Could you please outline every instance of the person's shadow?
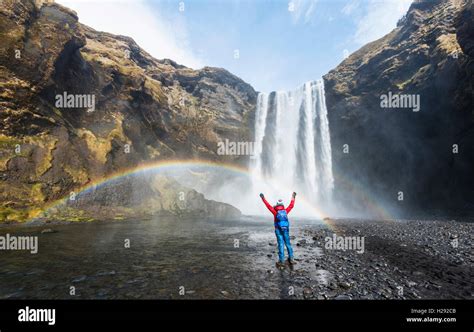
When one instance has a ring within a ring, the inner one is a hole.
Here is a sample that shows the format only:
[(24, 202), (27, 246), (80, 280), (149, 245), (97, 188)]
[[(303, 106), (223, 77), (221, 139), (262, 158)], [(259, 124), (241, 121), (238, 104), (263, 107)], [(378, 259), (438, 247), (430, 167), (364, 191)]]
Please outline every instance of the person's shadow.
[(294, 265), (290, 264), (286, 260), (284, 266), (280, 266), (276, 265), (276, 268), (279, 273), (280, 299), (290, 299), (295, 298), (295, 286), (292, 281), (292, 273), (294, 270)]

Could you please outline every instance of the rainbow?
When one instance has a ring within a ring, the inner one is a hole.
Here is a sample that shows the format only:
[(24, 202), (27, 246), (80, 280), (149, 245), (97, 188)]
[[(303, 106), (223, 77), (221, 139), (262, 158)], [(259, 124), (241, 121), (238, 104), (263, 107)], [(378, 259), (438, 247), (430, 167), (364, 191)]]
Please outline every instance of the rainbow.
[(347, 187), (351, 189), (352, 193), (356, 195), (364, 201), (371, 215), (380, 220), (391, 220), (395, 219), (389, 211), (378, 204), (375, 199), (373, 199), (367, 190), (357, 181), (350, 180), (348, 177), (340, 173), (336, 173), (333, 169), (333, 175), (335, 179), (337, 179)]
[[(146, 163), (113, 173), (105, 178), (98, 179), (90, 182), (84, 186), (75, 190), (76, 194), (84, 193), (124, 177), (135, 175), (139, 173), (152, 171), (157, 172), (169, 170), (174, 170), (180, 168), (190, 168), (203, 167), (229, 171), (238, 174), (249, 177), (251, 174), (247, 168), (233, 164), (222, 162), (215, 162), (206, 160), (194, 159), (167, 159), (169, 160), (155, 161)], [(363, 197), (368, 204), (369, 208), (379, 216), (385, 219), (391, 219), (389, 214), (369, 198), (367, 194), (345, 178), (341, 177), (345, 183), (349, 183), (355, 192)], [(329, 224), (325, 218), (329, 218), (328, 214), (312, 204), (299, 195), (299, 200), (304, 202), (312, 211), (312, 214), (317, 218), (323, 220), (324, 223)], [(59, 199), (48, 203), (39, 215), (44, 213), (51, 209), (67, 202), (69, 194)], [(37, 216), (31, 219), (39, 217)]]

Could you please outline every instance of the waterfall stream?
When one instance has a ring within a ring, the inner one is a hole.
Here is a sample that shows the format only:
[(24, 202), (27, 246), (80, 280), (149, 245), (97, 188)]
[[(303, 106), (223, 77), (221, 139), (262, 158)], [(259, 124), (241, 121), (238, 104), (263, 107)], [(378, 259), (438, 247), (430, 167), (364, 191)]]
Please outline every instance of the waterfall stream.
[(334, 183), (332, 167), (330, 135), (324, 91), (324, 84), (322, 80), (308, 82), (295, 90), (264, 93), (258, 95), (255, 125), (255, 154), (251, 160), (250, 166), (254, 180), (254, 187), (263, 181), (271, 184), (277, 196), (293, 191), (303, 194), (312, 203), (325, 205), (330, 204)]

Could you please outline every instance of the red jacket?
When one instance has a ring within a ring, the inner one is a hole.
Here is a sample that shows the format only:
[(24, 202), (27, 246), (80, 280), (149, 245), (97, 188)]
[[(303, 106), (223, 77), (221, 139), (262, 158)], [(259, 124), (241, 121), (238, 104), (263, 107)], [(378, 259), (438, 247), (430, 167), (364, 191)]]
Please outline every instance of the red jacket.
[(262, 199), (262, 200), (271, 213), (274, 215), (274, 222), (277, 222), (276, 215), (277, 215), (277, 211), (280, 210), (285, 209), (287, 213), (288, 214), (293, 209), (295, 201), (295, 199), (293, 196), (290, 203), (286, 209), (282, 206), (281, 205), (273, 207), (263, 196)]

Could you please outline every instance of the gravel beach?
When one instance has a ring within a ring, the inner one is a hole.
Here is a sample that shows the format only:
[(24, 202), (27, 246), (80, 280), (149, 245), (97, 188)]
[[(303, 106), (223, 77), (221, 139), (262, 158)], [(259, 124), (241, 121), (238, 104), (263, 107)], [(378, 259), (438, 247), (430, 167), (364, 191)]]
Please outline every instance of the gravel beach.
[[(276, 267), (277, 251), (272, 219), (267, 217), (245, 217), (234, 221), (205, 221), (174, 219), (137, 220), (64, 224), (49, 224), (0, 228), (0, 236), (38, 236), (38, 252), (11, 250), (1, 252), (0, 269), (0, 298), (9, 299), (280, 299), (348, 300), (357, 299), (472, 299), (474, 291), (473, 257), (472, 252), (474, 223), (452, 221), (384, 221), (348, 219), (318, 221), (293, 217), (290, 231), (297, 264), (280, 269)], [(351, 248), (327, 245), (335, 239), (358, 239)], [(76, 289), (72, 296), (70, 288)]]
[[(287, 275), (288, 279), (304, 289), (296, 297), (324, 299), (472, 299), (474, 295), (473, 252), (472, 248), (474, 231), (474, 224), (465, 222), (449, 221), (381, 221), (350, 219), (328, 220), (329, 228), (325, 225), (309, 226), (300, 229), (294, 240), (300, 265)], [(365, 250), (362, 254), (353, 250), (326, 249), (326, 242), (334, 235), (345, 237), (364, 237)], [(313, 283), (309, 273), (312, 264), (324, 272), (326, 279), (324, 283)], [(301, 275), (297, 278), (292, 278), (292, 273)], [(314, 259), (316, 250), (320, 254)]]

